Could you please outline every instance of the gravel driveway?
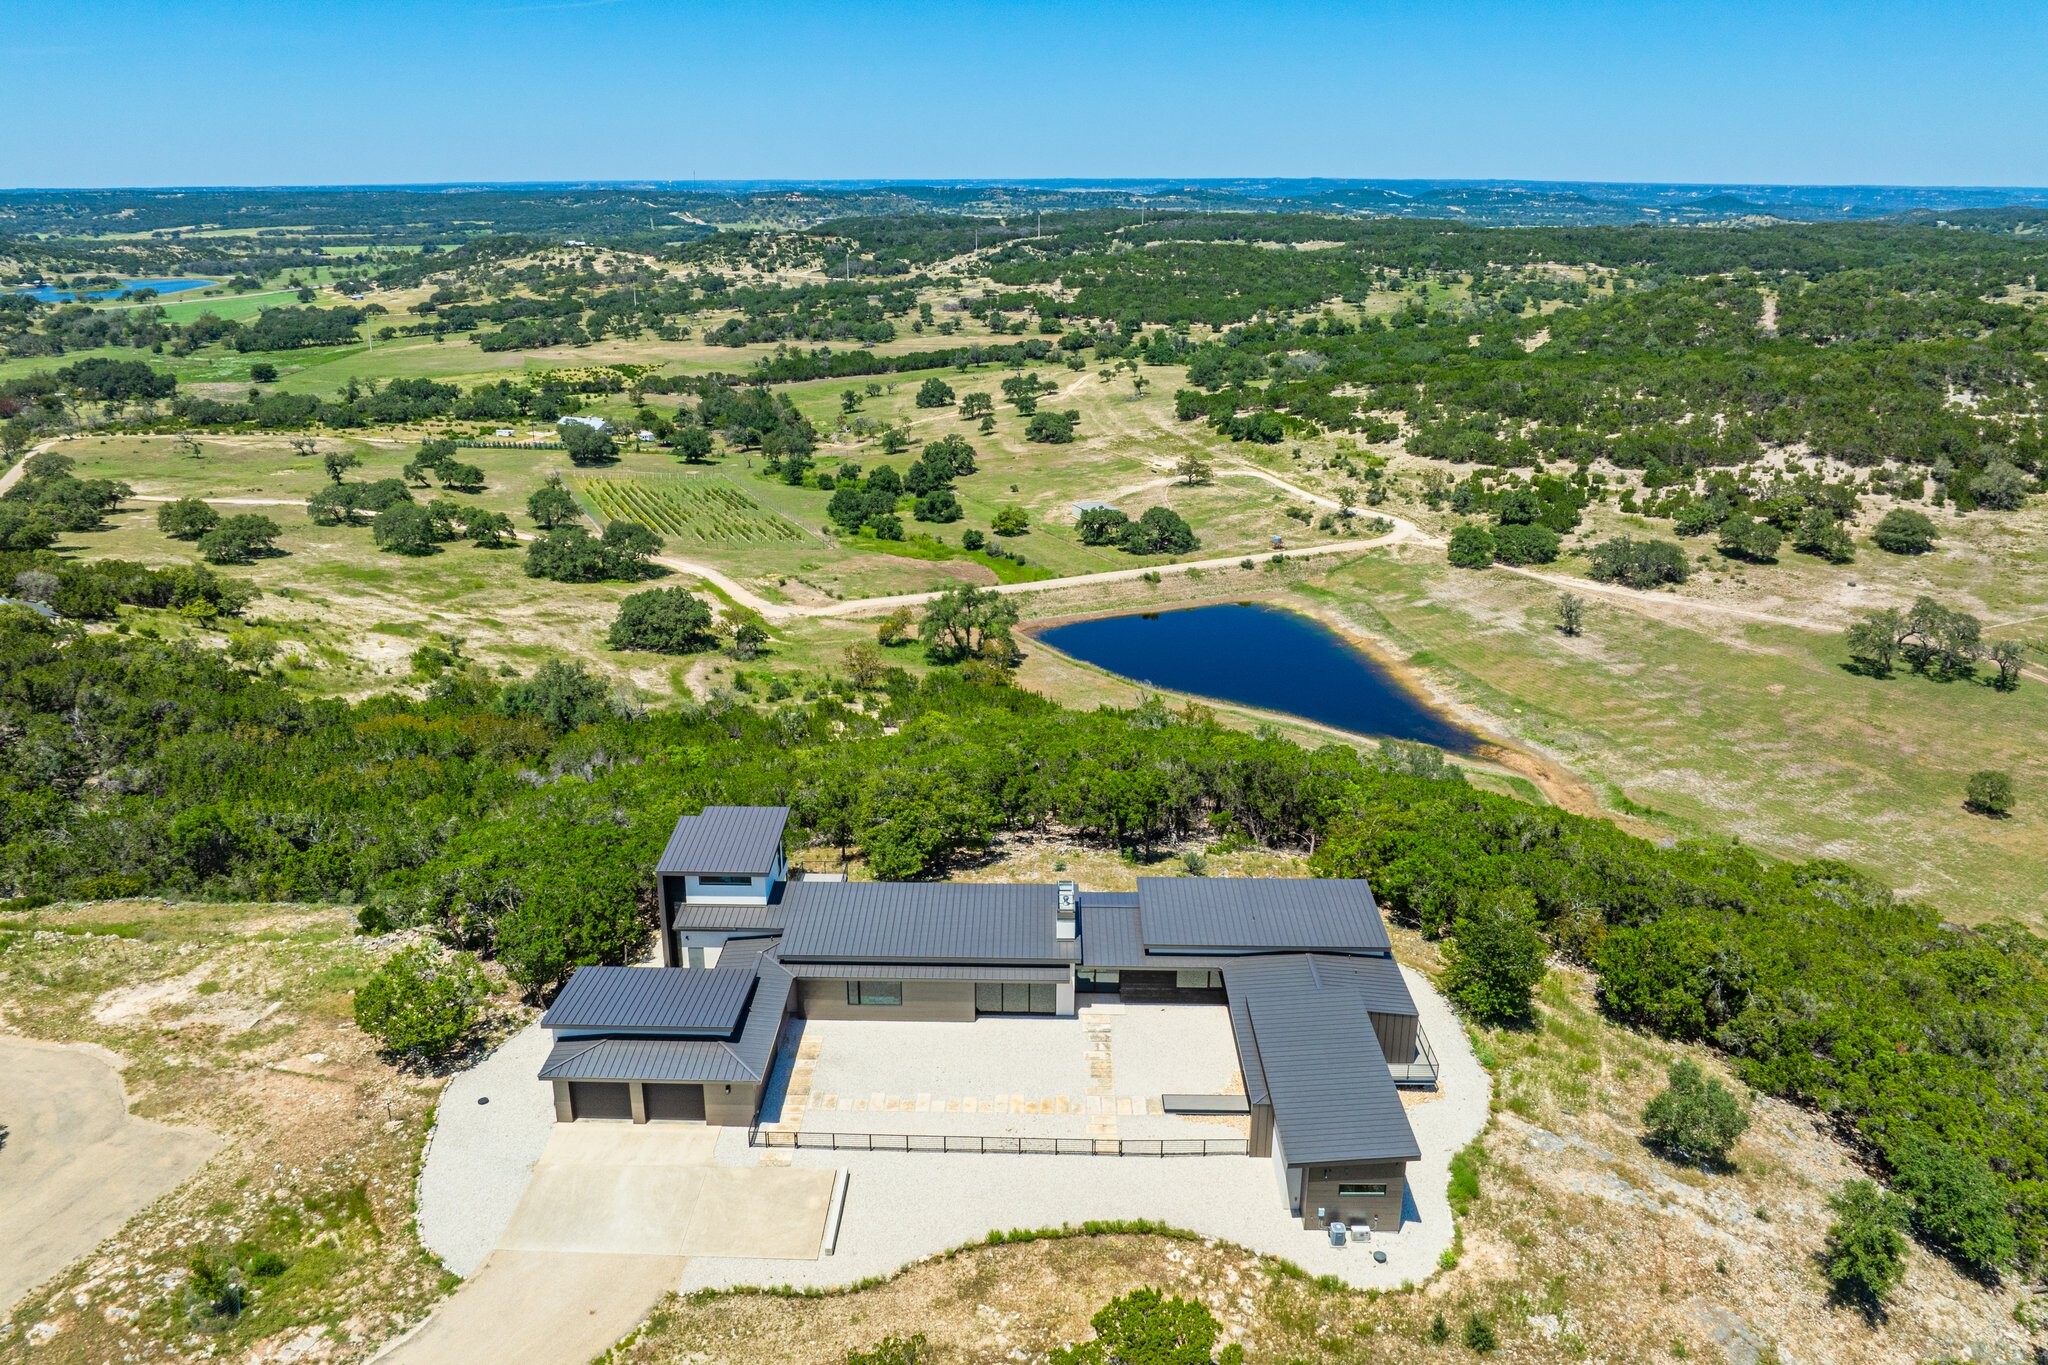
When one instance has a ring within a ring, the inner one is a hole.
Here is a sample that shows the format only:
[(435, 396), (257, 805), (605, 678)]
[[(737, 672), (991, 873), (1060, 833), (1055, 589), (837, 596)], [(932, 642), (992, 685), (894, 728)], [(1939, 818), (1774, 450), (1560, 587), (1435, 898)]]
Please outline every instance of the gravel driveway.
[(467, 1278), (479, 1268), (508, 1225), (555, 1124), (551, 1086), (535, 1079), (550, 1049), (550, 1036), (536, 1022), (512, 1037), (474, 1067), (453, 1077), (444, 1089), (418, 1186), (418, 1222), (421, 1240), (452, 1271)]

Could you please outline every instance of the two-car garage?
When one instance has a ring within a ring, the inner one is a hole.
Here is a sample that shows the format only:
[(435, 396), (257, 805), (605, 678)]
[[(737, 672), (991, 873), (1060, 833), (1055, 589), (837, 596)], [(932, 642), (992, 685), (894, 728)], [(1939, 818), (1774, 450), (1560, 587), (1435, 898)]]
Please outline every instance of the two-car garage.
[[(566, 1082), (570, 1120), (701, 1122), (707, 1117), (703, 1084), (573, 1081)], [(633, 1091), (639, 1089), (641, 1102), (637, 1114)]]

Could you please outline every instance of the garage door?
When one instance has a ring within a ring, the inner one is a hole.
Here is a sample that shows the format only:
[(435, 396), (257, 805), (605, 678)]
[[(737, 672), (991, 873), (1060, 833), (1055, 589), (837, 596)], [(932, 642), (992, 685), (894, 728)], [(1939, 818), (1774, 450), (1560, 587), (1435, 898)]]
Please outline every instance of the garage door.
[(703, 1088), (701, 1084), (648, 1084), (643, 1087), (646, 1117), (651, 1121), (703, 1121), (705, 1117), (705, 1104)]
[(632, 1109), (629, 1085), (623, 1082), (591, 1082), (571, 1081), (570, 1086), (572, 1112), (575, 1120), (600, 1119), (632, 1120)]

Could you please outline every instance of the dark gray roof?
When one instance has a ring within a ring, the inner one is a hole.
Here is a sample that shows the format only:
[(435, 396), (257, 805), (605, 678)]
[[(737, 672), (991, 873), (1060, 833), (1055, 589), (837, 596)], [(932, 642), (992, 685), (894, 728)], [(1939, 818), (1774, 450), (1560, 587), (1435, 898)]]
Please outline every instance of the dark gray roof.
[(1053, 885), (839, 882), (796, 881), (786, 887), (783, 898), (787, 921), (780, 955), (787, 960), (1057, 963), (1068, 959), (1055, 935), (1058, 890)]
[(764, 875), (771, 871), (781, 846), (789, 811), (784, 807), (750, 807), (708, 806), (698, 815), (680, 817), (656, 869), (663, 874)]
[(994, 964), (973, 964), (792, 962), (783, 964), (785, 970), (798, 979), (1017, 981), (1030, 982), (1064, 982), (1070, 969), (1065, 966), (1029, 966)]
[(1140, 905), (1136, 891), (1129, 892), (1077, 892), (1077, 905), (1082, 911), (1092, 907), (1123, 908), (1135, 910)]
[(736, 1031), (757, 977), (751, 965), (744, 969), (681, 970), (654, 968), (587, 966), (576, 971), (541, 1021), (544, 1028), (643, 1033), (682, 1034), (724, 1037)]
[(704, 930), (779, 933), (786, 925), (786, 913), (779, 901), (766, 904), (715, 905), (687, 905), (673, 912), (671, 921), (677, 930)]
[(1142, 964), (1144, 950), (1136, 905), (1100, 904), (1095, 897), (1083, 897), (1079, 906), (1078, 921), (1083, 966), (1113, 968), (1133, 967)]
[(1418, 1159), (1420, 1152), (1371, 1024), (1366, 995), (1356, 974), (1327, 958), (1289, 955), (1271, 958), (1253, 972), (1225, 968), (1232, 1021), (1247, 1093), (1253, 1103), (1271, 1103), (1280, 1144), (1290, 1165)]
[(715, 1041), (675, 1038), (656, 1039), (638, 1038), (616, 1039), (574, 1038), (556, 1041), (539, 1074), (540, 1079), (676, 1082), (735, 1082), (759, 1080), (738, 1059), (729, 1045)]
[(1208, 878), (1139, 878), (1142, 934), (1150, 951), (1389, 951), (1391, 945), (1368, 884), (1364, 880)]
[(1412, 1016), (1418, 1012), (1397, 964), (1391, 958), (1367, 956), (1341, 956), (1321, 954), (1264, 954), (1229, 958), (1222, 961), (1226, 989), (1232, 994), (1247, 993), (1269, 983), (1290, 990), (1343, 990), (1356, 994), (1372, 1014)]
[[(679, 1037), (569, 1038), (557, 1040), (540, 1074), (540, 1079), (621, 1080), (684, 1082), (757, 1082), (768, 1074), (793, 987), (791, 976), (767, 957), (759, 957), (750, 975), (757, 979), (737, 1036), (729, 1039)], [(717, 969), (625, 969), (666, 976), (709, 976), (721, 974)]]

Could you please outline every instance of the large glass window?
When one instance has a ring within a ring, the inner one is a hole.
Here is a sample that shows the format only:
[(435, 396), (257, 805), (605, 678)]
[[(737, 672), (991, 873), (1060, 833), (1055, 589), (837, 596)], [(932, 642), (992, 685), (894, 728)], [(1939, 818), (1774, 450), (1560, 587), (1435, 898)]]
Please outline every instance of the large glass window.
[(975, 988), (976, 1011), (980, 1014), (1053, 1015), (1057, 1007), (1057, 986), (1053, 983), (1015, 982), (977, 982)]
[(1340, 1183), (1338, 1187), (1338, 1197), (1384, 1197), (1387, 1193), (1387, 1186), (1383, 1183)]
[(1191, 969), (1181, 969), (1175, 971), (1175, 986), (1180, 989), (1216, 989), (1222, 987), (1222, 972), (1215, 970)]
[(902, 1002), (902, 983), (897, 981), (848, 981), (847, 986), (847, 1000), (849, 1005), (862, 1006), (900, 1006)]
[(697, 879), (702, 887), (748, 887), (752, 885), (752, 877), (744, 875), (700, 875)]

